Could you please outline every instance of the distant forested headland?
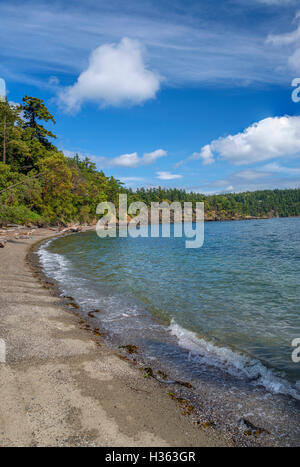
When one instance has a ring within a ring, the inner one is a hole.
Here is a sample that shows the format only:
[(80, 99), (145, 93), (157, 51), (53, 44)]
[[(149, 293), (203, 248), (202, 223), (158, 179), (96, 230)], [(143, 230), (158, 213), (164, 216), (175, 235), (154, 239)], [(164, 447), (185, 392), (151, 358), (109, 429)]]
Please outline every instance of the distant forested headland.
[(113, 177), (107, 177), (102, 170), (98, 170), (93, 162), (87, 158), (83, 160), (77, 155), (73, 157), (66, 157), (52, 142), (57, 137), (43, 126), (43, 122), (55, 124), (55, 120), (46, 107), (41, 99), (25, 96), (21, 105), (11, 105), (6, 99), (0, 101), (0, 224), (11, 223), (43, 225), (74, 222), (89, 223), (96, 221), (96, 206), (103, 201), (109, 201), (118, 204), (118, 193), (128, 193), (128, 202), (141, 201), (146, 203), (167, 201), (192, 202), (203, 201), (205, 205), (205, 216), (207, 220), (241, 219), (255, 217), (300, 216), (300, 189), (268, 190), (240, 193), (231, 193), (207, 196), (199, 193), (187, 192), (182, 189), (157, 187), (147, 189), (141, 188), (134, 191), (125, 187), (120, 181)]

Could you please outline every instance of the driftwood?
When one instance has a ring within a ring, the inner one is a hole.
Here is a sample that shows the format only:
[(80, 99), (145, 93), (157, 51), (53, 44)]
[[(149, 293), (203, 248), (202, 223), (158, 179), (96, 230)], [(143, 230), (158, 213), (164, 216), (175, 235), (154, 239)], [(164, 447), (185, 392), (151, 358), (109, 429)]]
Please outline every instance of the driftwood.
[(19, 233), (16, 233), (15, 236), (16, 239), (27, 239), (31, 238), (32, 234), (34, 233), (36, 229), (33, 229), (29, 231), (23, 231)]
[(82, 230), (82, 226), (78, 225), (80, 226), (70, 226), (65, 228), (60, 231), (60, 233), (70, 233), (68, 232), (73, 233), (80, 232)]

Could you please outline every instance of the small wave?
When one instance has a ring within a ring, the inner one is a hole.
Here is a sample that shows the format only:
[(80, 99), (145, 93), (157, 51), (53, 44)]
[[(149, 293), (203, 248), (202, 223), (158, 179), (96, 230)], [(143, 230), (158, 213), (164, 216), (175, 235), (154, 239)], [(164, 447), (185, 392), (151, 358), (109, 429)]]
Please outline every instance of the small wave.
[[(253, 385), (266, 387), (264, 388), (274, 394), (282, 394), (289, 395), (296, 399), (300, 400), (300, 383), (299, 381), (293, 386), (285, 379), (283, 374), (265, 366), (261, 361), (232, 350), (229, 348), (216, 345), (211, 342), (197, 336), (197, 334), (178, 325), (173, 318), (168, 328), (171, 334), (177, 337), (179, 346), (184, 349), (189, 351), (189, 360), (195, 362), (200, 365), (216, 367), (226, 372), (235, 377), (242, 378)], [(144, 322), (139, 320), (140, 310), (135, 309), (130, 302), (124, 309), (124, 302), (122, 311), (120, 314), (120, 303), (115, 297), (109, 296), (102, 297), (100, 303), (100, 298), (98, 294), (98, 290), (93, 294), (91, 289), (89, 289), (90, 298), (83, 293), (84, 290), (79, 287), (78, 278), (76, 278), (76, 290), (69, 290), (67, 284), (72, 285), (73, 280), (72, 275), (72, 264), (62, 255), (48, 251), (49, 243), (56, 239), (51, 239), (43, 244), (37, 252), (39, 256), (41, 264), (47, 274), (59, 282), (63, 287), (64, 292), (68, 292), (73, 296), (77, 296), (77, 300), (80, 305), (85, 305), (91, 302), (96, 306), (101, 306), (109, 311), (108, 316), (102, 316), (102, 321), (107, 322), (112, 321), (116, 322), (125, 320), (129, 318), (135, 318), (140, 328), (144, 327)]]
[(52, 239), (46, 242), (41, 246), (37, 252), (38, 257), (39, 255), (40, 262), (46, 273), (55, 279), (60, 280), (64, 278), (67, 272), (69, 264), (68, 260), (63, 256), (59, 254), (55, 253), (50, 253), (47, 249), (48, 245), (54, 240)]
[(234, 351), (228, 348), (215, 345), (210, 342), (198, 337), (194, 332), (187, 330), (179, 325), (172, 319), (169, 329), (170, 333), (177, 337), (179, 346), (189, 351), (189, 359), (195, 361), (200, 364), (216, 367), (227, 372), (233, 376), (246, 379), (252, 384), (258, 386), (263, 386), (270, 392), (274, 394), (280, 394), (289, 395), (300, 401), (300, 393), (289, 382), (284, 379), (283, 375), (277, 373), (272, 369), (266, 367), (260, 361)]

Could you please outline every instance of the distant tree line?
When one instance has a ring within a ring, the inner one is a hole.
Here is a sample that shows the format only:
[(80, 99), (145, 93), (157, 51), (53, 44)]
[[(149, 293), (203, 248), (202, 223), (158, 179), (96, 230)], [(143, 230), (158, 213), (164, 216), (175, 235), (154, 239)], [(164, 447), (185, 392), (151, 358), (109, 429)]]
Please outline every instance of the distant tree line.
[(20, 223), (51, 224), (76, 222), (87, 223), (96, 221), (96, 205), (102, 201), (110, 201), (117, 205), (119, 193), (127, 193), (129, 204), (133, 201), (144, 201), (149, 207), (152, 201), (158, 202), (167, 201), (192, 202), (203, 201), (205, 205), (205, 214), (207, 219), (224, 219), (253, 217), (300, 216), (300, 189), (273, 190), (215, 195), (208, 196), (175, 188), (140, 188), (134, 191), (123, 186), (121, 182), (113, 177), (108, 177), (88, 158), (82, 159), (77, 155), (67, 158), (51, 141), (57, 137), (43, 126), (43, 122), (55, 124), (54, 118), (50, 113), (41, 99), (25, 95), (21, 105), (12, 105), (5, 99), (0, 100), (0, 223)]
[(128, 189), (129, 198), (133, 200), (141, 200), (148, 205), (152, 202), (158, 202), (167, 201), (172, 202), (177, 201), (182, 202), (204, 202), (206, 217), (214, 219), (223, 219), (253, 217), (277, 217), (300, 216), (300, 189), (268, 190), (264, 190), (252, 192), (236, 193), (230, 193), (214, 195), (208, 195), (192, 192), (187, 192), (183, 189), (158, 187), (149, 189), (141, 188), (134, 191)]

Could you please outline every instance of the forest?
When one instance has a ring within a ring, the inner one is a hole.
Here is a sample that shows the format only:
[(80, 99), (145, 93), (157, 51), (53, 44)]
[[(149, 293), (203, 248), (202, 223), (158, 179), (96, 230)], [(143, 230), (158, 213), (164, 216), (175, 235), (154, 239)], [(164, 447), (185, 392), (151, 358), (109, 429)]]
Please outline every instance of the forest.
[(96, 206), (102, 201), (110, 201), (117, 205), (119, 193), (128, 193), (128, 203), (134, 201), (142, 201), (149, 205), (154, 201), (204, 202), (206, 220), (245, 219), (255, 217), (284, 217), (300, 215), (300, 189), (268, 190), (252, 192), (211, 195), (190, 192), (176, 188), (140, 188), (134, 191), (125, 187), (117, 178), (107, 176), (88, 158), (81, 159), (78, 155), (68, 157), (54, 145), (55, 134), (45, 128), (44, 123), (54, 125), (55, 121), (42, 100), (31, 96), (25, 96), (20, 105), (11, 104), (5, 99), (0, 100), (0, 225), (9, 223), (43, 225), (67, 224), (77, 222), (82, 224), (96, 222)]

